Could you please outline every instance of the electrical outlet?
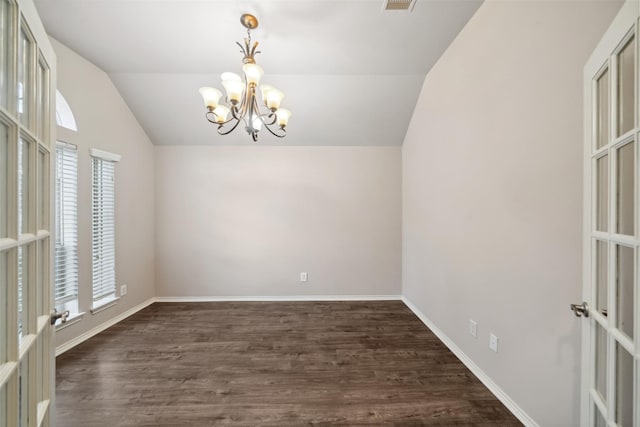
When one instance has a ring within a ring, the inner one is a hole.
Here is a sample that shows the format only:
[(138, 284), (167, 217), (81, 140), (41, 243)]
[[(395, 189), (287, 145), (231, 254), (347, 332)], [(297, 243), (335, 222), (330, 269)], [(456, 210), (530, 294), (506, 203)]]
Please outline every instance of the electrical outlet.
[(300, 275), (300, 282), (307, 282), (308, 280), (308, 273), (306, 272), (301, 272)]
[(120, 296), (123, 296), (127, 294), (127, 285), (122, 285), (121, 288), (120, 292)]
[(477, 338), (477, 322), (473, 320), (470, 319), (469, 322), (469, 333), (475, 338)]
[(489, 348), (493, 351), (497, 353), (498, 351), (498, 337), (492, 333), (490, 334), (489, 347)]

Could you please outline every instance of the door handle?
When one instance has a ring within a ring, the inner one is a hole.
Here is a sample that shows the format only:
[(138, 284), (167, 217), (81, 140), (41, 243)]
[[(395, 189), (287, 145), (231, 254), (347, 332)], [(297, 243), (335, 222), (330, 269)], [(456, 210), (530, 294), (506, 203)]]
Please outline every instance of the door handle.
[(66, 323), (68, 317), (70, 313), (69, 310), (67, 310), (63, 312), (59, 312), (55, 309), (54, 309), (51, 315), (50, 320), (51, 325), (55, 325), (56, 321), (61, 318), (62, 323)]
[(570, 308), (574, 313), (576, 317), (589, 317), (588, 305), (585, 301), (581, 304), (572, 304), (571, 303)]

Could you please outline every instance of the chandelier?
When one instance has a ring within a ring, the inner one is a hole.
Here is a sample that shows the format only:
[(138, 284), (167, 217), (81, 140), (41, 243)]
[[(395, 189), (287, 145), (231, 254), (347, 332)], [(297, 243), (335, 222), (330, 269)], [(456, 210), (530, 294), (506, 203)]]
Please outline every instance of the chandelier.
[[(209, 122), (218, 125), (217, 130), (220, 135), (229, 135), (242, 122), (247, 133), (257, 142), (259, 131), (264, 127), (273, 135), (280, 138), (286, 136), (286, 127), (291, 114), (289, 110), (280, 107), (284, 94), (276, 88), (264, 84), (259, 86), (262, 103), (258, 102), (256, 94), (259, 82), (264, 72), (262, 68), (255, 63), (255, 55), (261, 52), (256, 50), (258, 45), (257, 41), (251, 44), (251, 30), (258, 27), (258, 21), (255, 16), (248, 14), (243, 14), (239, 20), (247, 30), (247, 36), (244, 40), (244, 46), (236, 42), (244, 55), (243, 62), (244, 80), (236, 73), (226, 72), (221, 74), (222, 85), (225, 89), (226, 95), (224, 102), (219, 102), (223, 95), (221, 91), (211, 87), (203, 87), (199, 89), (207, 109), (206, 117)], [(261, 106), (267, 107), (261, 112)]]

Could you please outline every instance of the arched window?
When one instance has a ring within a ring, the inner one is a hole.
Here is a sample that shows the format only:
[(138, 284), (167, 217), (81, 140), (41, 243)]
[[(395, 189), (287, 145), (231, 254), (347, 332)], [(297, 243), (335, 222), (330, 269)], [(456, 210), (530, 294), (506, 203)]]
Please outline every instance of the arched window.
[(75, 119), (72, 111), (69, 105), (66, 100), (60, 92), (56, 89), (56, 121), (57, 125), (71, 130), (73, 131), (77, 131), (77, 127)]

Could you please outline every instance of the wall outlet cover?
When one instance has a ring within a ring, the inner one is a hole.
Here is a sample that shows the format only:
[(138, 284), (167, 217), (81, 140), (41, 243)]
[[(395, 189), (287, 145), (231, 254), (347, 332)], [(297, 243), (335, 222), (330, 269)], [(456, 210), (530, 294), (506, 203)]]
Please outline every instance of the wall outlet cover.
[(498, 338), (496, 335), (492, 334), (490, 334), (489, 348), (493, 351), (497, 353), (498, 351)]
[(477, 338), (477, 322), (473, 320), (470, 319), (469, 322), (469, 333), (475, 338)]

